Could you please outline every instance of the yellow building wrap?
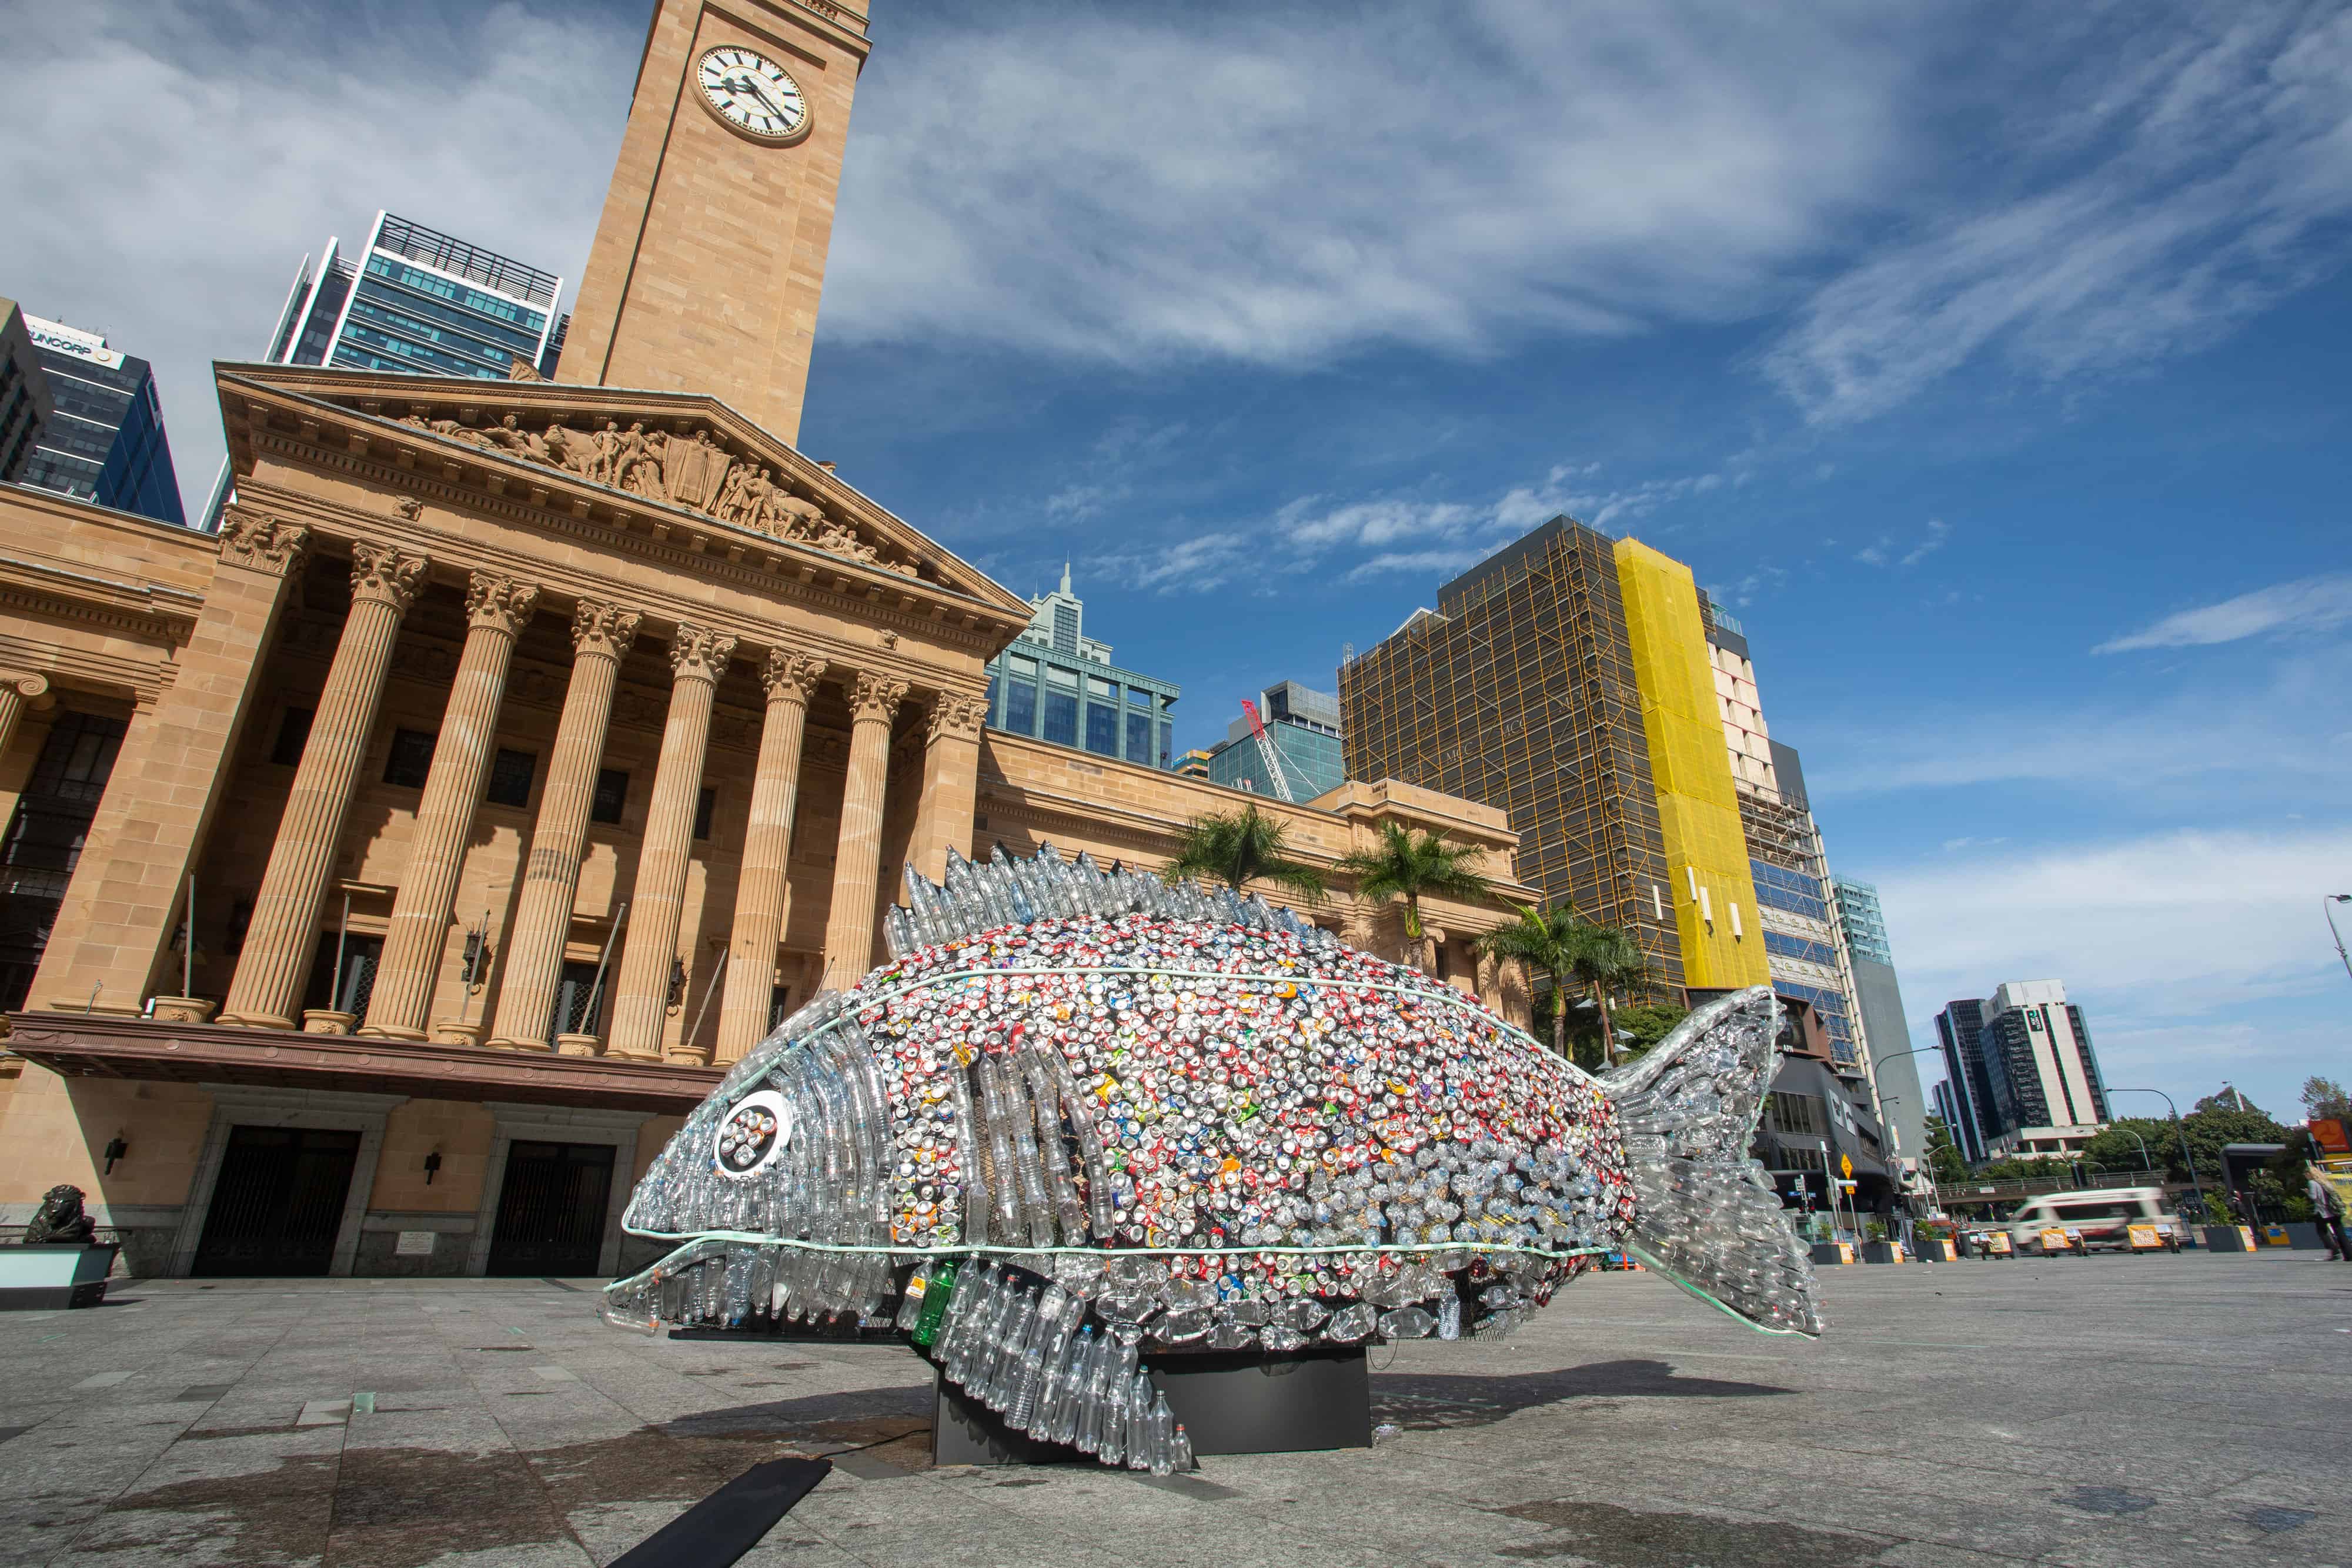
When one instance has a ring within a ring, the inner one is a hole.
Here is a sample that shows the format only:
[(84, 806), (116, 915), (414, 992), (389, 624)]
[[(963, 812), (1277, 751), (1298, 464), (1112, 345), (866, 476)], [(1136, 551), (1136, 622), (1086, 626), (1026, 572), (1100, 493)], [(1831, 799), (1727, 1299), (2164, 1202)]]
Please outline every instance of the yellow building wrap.
[(1630, 538), (1615, 544), (1615, 555), (1657, 804), (1687, 987), (1727, 988), (1770, 983), (1768, 960), (1693, 573), (1688, 567)]

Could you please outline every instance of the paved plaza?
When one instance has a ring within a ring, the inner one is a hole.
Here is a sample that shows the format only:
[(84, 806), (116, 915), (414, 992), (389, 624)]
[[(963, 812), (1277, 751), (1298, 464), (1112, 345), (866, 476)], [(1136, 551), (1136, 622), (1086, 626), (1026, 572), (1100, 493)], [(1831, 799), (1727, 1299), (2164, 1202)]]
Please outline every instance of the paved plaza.
[(590, 1315), (592, 1281), (164, 1281), (124, 1286), (103, 1309), (0, 1317), (0, 1564), (140, 1565), (604, 1563), (758, 1458), (831, 1453), (837, 1469), (745, 1562), (810, 1568), (922, 1563), (1450, 1564), (1538, 1562), (1631, 1568), (2347, 1563), (2343, 1436), (2352, 1425), (2352, 1270), (2312, 1254), (2104, 1258), (1832, 1270), (1825, 1283), (1832, 1335), (1818, 1345), (1758, 1336), (1647, 1274), (1587, 1280), (1509, 1341), (1376, 1350), (1378, 1416), (1402, 1428), (1373, 1450), (1207, 1460), (1194, 1476), (1160, 1480), (1087, 1468), (928, 1469), (929, 1369), (900, 1346), (658, 1341), (601, 1327)]

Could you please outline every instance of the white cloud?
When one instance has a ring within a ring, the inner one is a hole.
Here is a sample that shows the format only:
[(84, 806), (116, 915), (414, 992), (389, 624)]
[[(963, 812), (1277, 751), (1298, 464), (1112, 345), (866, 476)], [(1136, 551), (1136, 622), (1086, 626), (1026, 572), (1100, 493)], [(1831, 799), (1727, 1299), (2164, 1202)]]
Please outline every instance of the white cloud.
[(617, 146), (643, 29), (638, 23), (507, 4), (432, 16), (348, 6), (310, 22), (255, 3), (201, 8), (189, 0), (0, 0), (0, 33), (7, 37), (7, 89), (0, 93), (0, 287), (33, 312), (106, 333), (114, 346), (153, 361), (182, 490), (197, 506), (208, 494), (222, 448), (210, 361), (259, 357), (300, 258), (333, 232), (352, 245), (379, 205), (577, 280)]
[(2235, 679), (2188, 682), (2129, 706), (2100, 702), (2004, 708), (1923, 707), (1857, 727), (1817, 726), (1805, 747), (1809, 789), (1816, 802), (1916, 789), (1950, 789), (2001, 783), (2042, 783), (2085, 792), (2111, 810), (2165, 792), (2194, 789), (2218, 792), (2239, 813), (2258, 798), (2295, 800), (2319, 780), (2336, 789), (2352, 758), (2352, 684), (2342, 650), (2281, 661), (2254, 681)]
[(2166, 616), (2140, 631), (2097, 645), (2092, 652), (2102, 654), (2156, 648), (2194, 646), (2222, 643), (2269, 633), (2326, 631), (2352, 622), (2352, 574), (2332, 574), (2304, 579), (2245, 593), (2214, 604)]
[[(1837, 2), (1764, 14), (1612, 0), (1565, 9), (1518, 0), (1475, 0), (1437, 10), (1393, 2), (1367, 7), (1221, 12), (1214, 25), (1144, 7), (991, 10), (983, 19), (891, 35), (863, 81), (823, 323), (835, 341), (924, 341), (944, 334), (1086, 360), (1141, 364), (1213, 357), (1290, 367), (1384, 342), (1471, 355), (1514, 346), (1529, 331), (1622, 335), (1664, 322), (1743, 319), (1780, 272), (1836, 239), (1840, 215), (1898, 162), (1907, 60), (1891, 30), (1849, 24), (1870, 9)], [(1780, 64), (1803, 59), (1809, 85), (1791, 92)]]
[[(2302, 1015), (2344, 980), (2314, 904), (2322, 886), (2352, 880), (2352, 829), (2337, 827), (2282, 831), (2176, 831), (2111, 842), (1931, 861), (1874, 874), (1910, 1010), (1927, 1018), (1948, 998), (1984, 996), (2003, 980), (2058, 977), (2085, 1010), (2107, 1082), (2210, 1092), (2222, 1076), (2262, 1071), (2275, 1083), (2294, 1081), (2296, 1063), (2340, 1050), (2341, 1033)], [(1915, 1028), (1917, 1044), (1934, 1043), (1933, 1027)]]
[[(1915, 233), (1826, 282), (1765, 360), (1765, 369), (1817, 424), (1871, 418), (1982, 354), (2043, 379), (2126, 368), (2210, 340), (2249, 315), (2340, 266), (2341, 245), (2329, 232), (2352, 208), (2352, 14), (2326, 6), (2248, 3), (2212, 11), (2118, 9), (2126, 31), (2107, 31), (2095, 14), (2062, 57), (2084, 61), (2072, 78), (2012, 104), (2001, 161), (2010, 198), (1960, 202), (1934, 182), (1923, 187), (1935, 204)], [(2037, 125), (2040, 101), (2064, 106)]]

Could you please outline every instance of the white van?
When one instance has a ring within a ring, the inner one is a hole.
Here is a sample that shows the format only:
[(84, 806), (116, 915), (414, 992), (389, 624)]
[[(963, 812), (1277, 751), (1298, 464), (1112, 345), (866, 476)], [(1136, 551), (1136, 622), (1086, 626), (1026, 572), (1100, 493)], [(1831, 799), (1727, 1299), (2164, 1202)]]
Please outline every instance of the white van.
[(2127, 1227), (2139, 1224), (2156, 1228), (2168, 1247), (2178, 1249), (2185, 1231), (2178, 1216), (2166, 1207), (2166, 1195), (2158, 1186), (2075, 1191), (2045, 1195), (2030, 1199), (2006, 1223), (2014, 1247), (2021, 1252), (2041, 1252), (2042, 1233), (2049, 1228), (2075, 1232), (2084, 1250), (2103, 1249), (2131, 1250)]

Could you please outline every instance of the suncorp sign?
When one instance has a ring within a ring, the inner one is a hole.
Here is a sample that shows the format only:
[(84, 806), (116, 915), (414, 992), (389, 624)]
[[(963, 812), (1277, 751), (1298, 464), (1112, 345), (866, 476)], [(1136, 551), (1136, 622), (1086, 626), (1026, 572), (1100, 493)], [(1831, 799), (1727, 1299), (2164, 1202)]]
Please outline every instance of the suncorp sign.
[(119, 368), (126, 358), (122, 353), (107, 348), (103, 337), (62, 324), (28, 315), (24, 317), (30, 339), (36, 346), (80, 358), (108, 368)]

